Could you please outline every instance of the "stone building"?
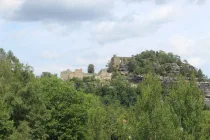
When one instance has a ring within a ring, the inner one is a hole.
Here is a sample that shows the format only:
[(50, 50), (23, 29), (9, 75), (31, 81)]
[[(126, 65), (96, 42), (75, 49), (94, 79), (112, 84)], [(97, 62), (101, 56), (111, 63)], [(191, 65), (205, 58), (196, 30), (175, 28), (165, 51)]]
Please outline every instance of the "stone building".
[(111, 60), (108, 65), (108, 71), (111, 72), (114, 70), (116, 70), (122, 73), (123, 74), (124, 74), (128, 73), (128, 64), (129, 62), (132, 57), (119, 57), (115, 55), (111, 58)]
[(113, 67), (119, 69), (121, 65), (126, 65), (129, 61), (131, 58), (132, 57), (119, 57), (115, 55), (114, 55), (111, 60), (111, 63)]
[(96, 77), (97, 79), (102, 80), (110, 81), (112, 77), (112, 73), (108, 73), (107, 70), (108, 69), (103, 69), (101, 70), (100, 70)]
[(61, 72), (60, 77), (62, 80), (66, 80), (74, 78), (84, 79), (82, 78), (86, 77), (90, 77), (95, 75), (96, 74), (83, 73), (82, 69), (76, 69), (73, 73), (72, 71), (68, 69), (68, 70)]
[(85, 77), (90, 77), (95, 76), (97, 79), (102, 80), (111, 80), (112, 74), (113, 73), (109, 73), (108, 74), (107, 69), (103, 69), (97, 74), (93, 73), (95, 74), (89, 73), (83, 73), (82, 69), (76, 69), (73, 73), (72, 71), (68, 69), (68, 70), (61, 72), (60, 77), (61, 79), (65, 81), (71, 79), (76, 78), (83, 79)]

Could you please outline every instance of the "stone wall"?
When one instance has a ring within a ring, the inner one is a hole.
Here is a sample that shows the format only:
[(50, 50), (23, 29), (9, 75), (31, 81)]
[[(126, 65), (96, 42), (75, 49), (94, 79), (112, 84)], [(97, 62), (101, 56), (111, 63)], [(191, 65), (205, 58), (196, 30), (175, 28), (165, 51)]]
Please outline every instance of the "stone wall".
[(128, 63), (131, 58), (132, 57), (119, 57), (115, 55), (114, 55), (111, 60), (112, 67), (115, 68), (119, 69), (120, 65), (124, 65)]
[(108, 74), (107, 69), (102, 69), (98, 74), (84, 73), (83, 73), (82, 69), (77, 69), (73, 72), (69, 70), (68, 70), (61, 72), (60, 77), (61, 79), (65, 81), (69, 79), (75, 78), (84, 79), (82, 78), (87, 77), (96, 76), (97, 79), (102, 80), (111, 80), (112, 74), (113, 73), (109, 73)]
[(77, 69), (73, 72), (68, 69), (68, 70), (61, 72), (60, 78), (63, 80), (68, 80), (69, 79), (76, 78), (83, 79), (85, 77), (90, 77), (94, 75), (95, 74), (91, 74), (83, 73), (82, 69)]
[(210, 95), (210, 83), (208, 82), (197, 82), (199, 88), (203, 91), (205, 96), (208, 95)]
[(96, 77), (97, 79), (102, 80), (110, 81), (112, 77), (112, 73), (108, 73), (107, 70), (108, 69), (102, 69), (102, 71), (101, 69)]
[(68, 70), (61, 72), (60, 77), (62, 80), (68, 80), (69, 78), (69, 74), (72, 73), (69, 69)]

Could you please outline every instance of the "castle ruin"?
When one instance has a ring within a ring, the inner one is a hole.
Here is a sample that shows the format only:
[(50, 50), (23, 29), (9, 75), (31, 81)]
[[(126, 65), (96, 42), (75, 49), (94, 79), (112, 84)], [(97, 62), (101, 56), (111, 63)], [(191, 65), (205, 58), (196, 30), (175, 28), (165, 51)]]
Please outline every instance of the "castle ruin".
[(118, 69), (123, 68), (123, 66), (127, 65), (131, 58), (132, 57), (119, 57), (115, 55), (111, 58), (111, 62), (110, 63), (112, 67)]
[(60, 77), (61, 79), (65, 81), (71, 79), (75, 78), (82, 79), (86, 77), (90, 77), (95, 76), (96, 79), (103, 80), (111, 80), (112, 74), (113, 73), (109, 73), (108, 74), (107, 69), (104, 69), (100, 70), (98, 74), (92, 73), (83, 73), (82, 69), (76, 69), (73, 73), (72, 71), (68, 69), (68, 70), (61, 72)]
[(111, 60), (108, 64), (108, 66), (107, 64), (108, 70), (109, 72), (118, 71), (123, 75), (127, 75), (128, 73), (128, 65), (129, 61), (133, 58), (131, 57), (119, 57), (115, 55), (111, 58)]
[[(98, 74), (85, 73), (81, 70), (83, 69), (76, 69), (73, 73), (72, 71), (68, 69), (68, 70), (61, 72), (60, 77), (61, 79), (65, 81), (69, 79), (77, 78), (82, 79), (85, 77), (90, 77), (95, 76), (96, 79), (103, 80), (111, 80), (112, 74), (111, 72), (108, 72), (108, 69), (104, 69), (100, 70)], [(128, 67), (127, 65), (129, 61), (132, 58), (130, 57), (119, 57), (115, 55), (111, 58), (111, 60), (109, 68), (110, 66), (115, 69), (116, 69), (122, 73), (124, 73), (128, 72)]]
[(102, 80), (110, 81), (112, 77), (112, 73), (108, 73), (107, 70), (108, 69), (102, 69), (102, 71), (101, 69), (96, 77), (97, 79)]
[(76, 69), (73, 73), (72, 71), (68, 69), (68, 70), (61, 72), (60, 78), (65, 81), (69, 79), (76, 78), (83, 79), (85, 77), (89, 77), (94, 76), (94, 74), (84, 73), (83, 73), (82, 69)]

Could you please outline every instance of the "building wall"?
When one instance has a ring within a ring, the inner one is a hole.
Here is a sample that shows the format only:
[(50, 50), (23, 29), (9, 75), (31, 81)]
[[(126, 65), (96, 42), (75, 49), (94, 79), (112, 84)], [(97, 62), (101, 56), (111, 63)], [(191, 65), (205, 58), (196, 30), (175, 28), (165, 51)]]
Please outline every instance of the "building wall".
[[(62, 80), (66, 80), (74, 78), (84, 79), (82, 78), (86, 77), (90, 77), (95, 75), (98, 79), (105, 80), (111, 80), (112, 74), (107, 72), (107, 69), (103, 69), (97, 74), (93, 74), (83, 73), (82, 69), (77, 69), (73, 72), (69, 70), (61, 72), (60, 77)], [(123, 57), (113, 56), (111, 60), (112, 67), (118, 69), (119, 69), (121, 65), (126, 65), (129, 61), (132, 58), (130, 57)]]
[(73, 72), (69, 73), (69, 79), (76, 78), (83, 79), (84, 75), (83, 74), (82, 69), (76, 69), (75, 72)]
[(97, 76), (95, 77), (101, 80), (111, 80), (112, 74), (113, 73), (109, 73), (108, 74), (107, 69), (102, 69), (98, 74), (84, 73), (83, 73), (82, 69), (76, 69), (75, 72), (73, 72), (69, 70), (61, 72), (60, 78), (65, 81), (69, 79), (75, 78), (84, 79), (82, 78), (86, 77)]
[(95, 75), (96, 74), (83, 73), (82, 69), (77, 69), (73, 72), (69, 70), (68, 70), (61, 72), (60, 77), (61, 79), (65, 81), (69, 79), (77, 78), (82, 79), (85, 77), (90, 77)]
[(103, 80), (111, 80), (112, 76), (112, 73), (108, 73), (107, 70), (108, 69), (103, 69), (100, 71), (99, 72), (97, 76), (98, 79)]
[(111, 63), (113, 68), (117, 68), (118, 69), (119, 68), (121, 64), (127, 64), (131, 58), (132, 57), (121, 57), (113, 56), (111, 60)]
[(60, 77), (62, 80), (68, 80), (69, 78), (69, 74), (72, 73), (70, 70), (65, 71), (61, 72)]

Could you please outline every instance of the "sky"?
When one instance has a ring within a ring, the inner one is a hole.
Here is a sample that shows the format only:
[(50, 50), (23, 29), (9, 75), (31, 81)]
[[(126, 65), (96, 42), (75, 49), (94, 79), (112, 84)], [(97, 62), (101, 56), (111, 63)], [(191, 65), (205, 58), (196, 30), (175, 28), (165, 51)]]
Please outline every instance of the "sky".
[(210, 77), (210, 56), (210, 0), (0, 0), (0, 48), (4, 48), (6, 51), (11, 50), (23, 63), (28, 64), (34, 68), (34, 74), (39, 75), (43, 72), (59, 73), (67, 69), (73, 70), (82, 68), (85, 73), (89, 63), (95, 64), (96, 72), (103, 68), (114, 54), (121, 56), (129, 56), (134, 55), (146, 50), (162, 50), (166, 52), (171, 52), (180, 56), (182, 60), (186, 59), (191, 64), (198, 68), (202, 69), (204, 73)]

